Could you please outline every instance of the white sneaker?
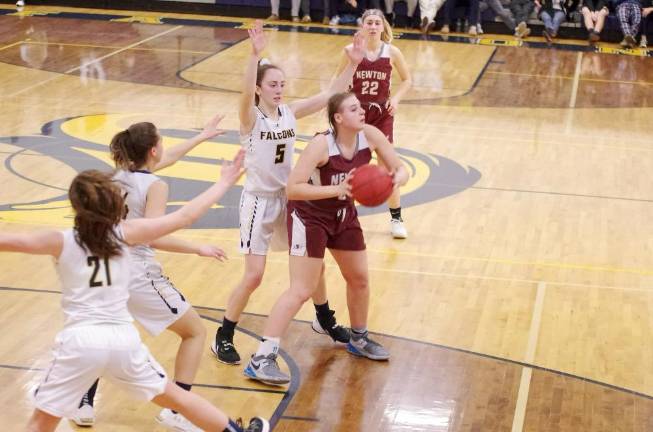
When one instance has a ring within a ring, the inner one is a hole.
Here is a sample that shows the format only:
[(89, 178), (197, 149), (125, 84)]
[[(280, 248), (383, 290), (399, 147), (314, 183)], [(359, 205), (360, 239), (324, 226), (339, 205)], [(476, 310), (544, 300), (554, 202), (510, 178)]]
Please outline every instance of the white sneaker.
[(94, 425), (95, 419), (94, 410), (92, 406), (88, 404), (84, 404), (79, 408), (78, 408), (75, 414), (71, 419), (77, 426), (84, 427), (90, 427)]
[(16, 3), (16, 7), (24, 7), (25, 5), (25, 4), (24, 0), (18, 0)]
[(332, 17), (329, 23), (329, 25), (333, 26), (338, 25), (340, 21), (340, 17), (337, 15), (336, 15)]
[(391, 219), (391, 231), (393, 238), (398, 239), (406, 239), (407, 237), (407, 231), (403, 224), (403, 221), (399, 219), (393, 219), (395, 218)]
[(480, 23), (478, 23), (476, 27), (476, 30), (479, 35), (484, 34), (484, 32), (482, 28)]
[(188, 420), (182, 415), (178, 413), (174, 413), (169, 409), (163, 409), (156, 417), (156, 421), (162, 426), (169, 430), (177, 432), (201, 432), (201, 429), (195, 426)]

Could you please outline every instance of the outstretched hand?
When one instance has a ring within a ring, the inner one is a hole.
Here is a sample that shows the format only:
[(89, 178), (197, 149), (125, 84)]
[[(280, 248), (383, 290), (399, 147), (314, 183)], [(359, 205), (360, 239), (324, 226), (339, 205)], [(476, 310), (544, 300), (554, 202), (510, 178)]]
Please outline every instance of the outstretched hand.
[(263, 31), (263, 22), (260, 20), (256, 20), (252, 29), (248, 29), (248, 33), (252, 47), (252, 53), (259, 57), (261, 56), (264, 49), (267, 43), (265, 35)]
[(223, 120), (225, 116), (221, 114), (217, 114), (211, 119), (207, 122), (204, 128), (200, 134), (203, 140), (207, 140), (223, 134), (225, 133), (225, 130), (218, 128), (219, 123)]
[(345, 51), (349, 59), (352, 64), (357, 65), (362, 61), (365, 56), (366, 52), (366, 39), (361, 31), (357, 31), (354, 36), (352, 44), (346, 47)]
[(198, 255), (204, 257), (211, 257), (216, 259), (222, 262), (228, 258), (224, 250), (216, 246), (212, 245), (201, 245), (198, 251)]
[(220, 180), (230, 185), (235, 184), (238, 180), (245, 172), (244, 165), (245, 151), (242, 147), (238, 152), (233, 160), (229, 162), (223, 163)]

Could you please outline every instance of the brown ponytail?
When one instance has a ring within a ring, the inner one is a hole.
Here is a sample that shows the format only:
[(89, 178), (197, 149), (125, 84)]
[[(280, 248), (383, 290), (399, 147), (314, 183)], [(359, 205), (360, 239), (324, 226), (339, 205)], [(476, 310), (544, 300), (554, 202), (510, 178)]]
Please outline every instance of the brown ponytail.
[(74, 225), (76, 242), (82, 247), (94, 255), (103, 258), (110, 258), (121, 254), (121, 247), (124, 242), (115, 234), (114, 227), (121, 221), (124, 211), (124, 201), (119, 187), (112, 179), (111, 174), (89, 169), (78, 174), (72, 182), (69, 189), (69, 198), (75, 213)]
[(146, 163), (150, 149), (156, 146), (160, 138), (156, 128), (152, 123), (146, 122), (140, 122), (132, 125), (125, 130), (120, 132), (114, 136), (111, 142), (110, 147), (111, 154), (117, 168), (130, 171), (134, 171), (140, 168)]

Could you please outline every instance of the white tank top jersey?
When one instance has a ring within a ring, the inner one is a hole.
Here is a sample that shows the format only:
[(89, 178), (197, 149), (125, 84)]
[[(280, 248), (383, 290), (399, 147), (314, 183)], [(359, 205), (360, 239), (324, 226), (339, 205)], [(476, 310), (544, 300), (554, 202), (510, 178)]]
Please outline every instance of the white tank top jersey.
[[(122, 247), (122, 254), (108, 259), (95, 256), (77, 243), (74, 229), (63, 231), (63, 246), (62, 251), (56, 263), (57, 270), (62, 286), (62, 307), (65, 319), (64, 328), (103, 324), (115, 324), (124, 325), (132, 322), (133, 320), (127, 309), (127, 302), (129, 297), (130, 267), (131, 269), (129, 247)], [(122, 239), (122, 231), (119, 227), (114, 227), (118, 235)]]
[(252, 130), (249, 134), (241, 136), (241, 143), (246, 150), (245, 166), (247, 169), (244, 190), (251, 193), (276, 194), (285, 188), (292, 166), (295, 140), (296, 118), (288, 105), (283, 104), (278, 107), (278, 121), (268, 118), (258, 107), (254, 107), (256, 114), (256, 121)]
[[(113, 178), (119, 182), (119, 187), (123, 190), (123, 194), (127, 208), (127, 219), (145, 218), (146, 199), (149, 187), (160, 178), (148, 171), (140, 170), (134, 172), (122, 170), (118, 170), (115, 174)], [(136, 245), (131, 248), (131, 254), (136, 258), (153, 261), (155, 253), (152, 248), (146, 245)]]

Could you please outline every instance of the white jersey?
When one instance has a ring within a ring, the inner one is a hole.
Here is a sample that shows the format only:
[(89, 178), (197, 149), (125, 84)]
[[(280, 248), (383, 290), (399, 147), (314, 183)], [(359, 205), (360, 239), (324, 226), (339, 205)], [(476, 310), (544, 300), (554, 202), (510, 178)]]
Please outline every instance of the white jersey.
[[(75, 229), (63, 231), (63, 246), (62, 251), (57, 261), (56, 266), (62, 286), (62, 307), (65, 317), (64, 328), (103, 324), (125, 324), (133, 322), (127, 307), (129, 295), (130, 271), (130, 256), (128, 247), (122, 247), (122, 254), (108, 259), (95, 256), (77, 243)], [(115, 227), (116, 232), (122, 237), (121, 227)]]
[(246, 150), (245, 166), (247, 171), (244, 190), (254, 194), (277, 194), (285, 188), (292, 167), (295, 139), (296, 119), (289, 106), (284, 104), (278, 107), (278, 120), (273, 120), (265, 115), (259, 108), (255, 107), (256, 119), (253, 129), (249, 134), (241, 136), (241, 143)]
[[(159, 180), (159, 177), (147, 171), (138, 170), (133, 172), (123, 170), (119, 170), (114, 174), (114, 179), (119, 181), (119, 184), (123, 192), (127, 209), (127, 214), (126, 219), (130, 219), (145, 218), (146, 199), (149, 188), (153, 183)], [(134, 257), (153, 262), (155, 253), (152, 248), (147, 245), (136, 245), (131, 248), (131, 252)]]

